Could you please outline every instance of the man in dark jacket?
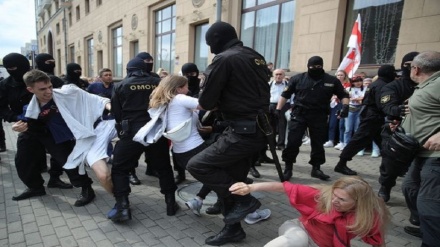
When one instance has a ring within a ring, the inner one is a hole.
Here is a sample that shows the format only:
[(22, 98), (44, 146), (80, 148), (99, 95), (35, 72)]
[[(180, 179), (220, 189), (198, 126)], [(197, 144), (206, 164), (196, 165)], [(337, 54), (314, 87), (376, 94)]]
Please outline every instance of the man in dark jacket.
[[(256, 121), (258, 115), (267, 113), (270, 96), (265, 58), (252, 49), (244, 46), (238, 38), (236, 31), (230, 24), (223, 22), (216, 22), (208, 30), (205, 37), (212, 53), (216, 55), (204, 73), (206, 78), (199, 97), (199, 103), (202, 108), (208, 110), (218, 109), (223, 115), (224, 119), (229, 126), (221, 135), (217, 141), (191, 159), (188, 164), (187, 169), (194, 177), (205, 185), (213, 189), (221, 202), (225, 225), (221, 232), (206, 239), (205, 243), (209, 245), (221, 245), (231, 242), (238, 242), (247, 236), (241, 226), (240, 221), (245, 218), (247, 214), (255, 211), (261, 204), (256, 198), (250, 195), (243, 196), (231, 195), (229, 188), (232, 184), (238, 181), (244, 182), (249, 171), (251, 160), (256, 150), (262, 149), (266, 143), (265, 136)], [(263, 126), (263, 122), (258, 122)]]
[(140, 58), (135, 57), (127, 65), (127, 77), (122, 81), (114, 86), (114, 90), (111, 101), (112, 112), (115, 117), (119, 140), (116, 144), (113, 153), (112, 177), (113, 187), (113, 191), (116, 201), (115, 208), (109, 212), (108, 217), (115, 222), (125, 221), (131, 219), (131, 214), (128, 197), (131, 192), (129, 178), (129, 173), (135, 168), (142, 153), (146, 151), (149, 158), (149, 164), (158, 174), (161, 193), (165, 195), (165, 200), (167, 207), (167, 215), (173, 216), (179, 208), (175, 201), (175, 192), (177, 188), (173, 178), (173, 174), (170, 159), (167, 139), (162, 137), (155, 143), (147, 147), (133, 140), (134, 135), (151, 119), (148, 111), (150, 95), (159, 83), (161, 79), (148, 75), (146, 63)]
[(340, 159), (333, 171), (348, 175), (357, 175), (357, 172), (354, 171), (347, 167), (347, 162), (351, 160), (357, 153), (371, 144), (373, 140), (377, 145), (381, 145), (381, 133), (384, 122), (385, 116), (381, 110), (381, 91), (384, 86), (395, 79), (396, 75), (394, 66), (390, 65), (382, 65), (378, 71), (378, 79), (368, 87), (362, 102), (363, 105), (360, 114), (360, 124), (349, 143), (345, 146), (340, 156)]
[[(55, 61), (52, 55), (45, 53), (40, 53), (35, 57), (36, 67), (40, 70), (46, 73), (50, 78), (53, 88), (61, 88), (64, 84), (63, 80), (58, 77), (54, 75)], [(65, 164), (56, 164), (57, 161), (51, 157), (50, 162), (50, 168), (48, 171), (51, 177), (58, 178), (62, 175), (63, 170), (62, 166)], [(69, 184), (63, 182), (63, 181), (59, 179), (52, 181), (56, 181), (57, 187), (62, 188), (73, 188), (73, 186)], [(47, 166), (44, 162), (42, 169), (46, 169)]]
[[(23, 76), (30, 68), (29, 60), (21, 54), (15, 53), (10, 53), (3, 58), (3, 63), (10, 75), (9, 77), (0, 82), (0, 117), (6, 121), (11, 122), (16, 122), (24, 119), (21, 119), (23, 112), (23, 107), (29, 103), (33, 95), (26, 88), (23, 78)], [(27, 155), (16, 155), (15, 160), (16, 169), (20, 178), (28, 188), (21, 194), (13, 197), (13, 200), (21, 200), (36, 196), (46, 195), (44, 187), (43, 188), (44, 181), (40, 174), (42, 167), (46, 167), (46, 151), (44, 147), (37, 144), (34, 138), (25, 133), (19, 133), (17, 140), (17, 149), (22, 146), (31, 152)], [(50, 188), (59, 188), (63, 189), (72, 188), (72, 185), (62, 182), (59, 177), (61, 172), (51, 173), (50, 179), (47, 186)], [(64, 165), (55, 163), (51, 165)]]
[(348, 105), (349, 101), (347, 93), (340, 82), (337, 78), (326, 73), (323, 68), (323, 59), (318, 56), (313, 56), (307, 61), (308, 72), (302, 73), (291, 78), (286, 88), (279, 99), (276, 109), (279, 113), (293, 93), (295, 97), (291, 115), (291, 122), (289, 126), (288, 141), (287, 145), (282, 154), (282, 158), (285, 163), (284, 179), (287, 180), (291, 179), (293, 166), (299, 153), (299, 148), (302, 144), (302, 138), (307, 128), (309, 129), (312, 149), (309, 162), (312, 166), (311, 176), (323, 180), (331, 178), (320, 170), (320, 166), (325, 163), (325, 153), (323, 145), (327, 138), (327, 120), (329, 112), (329, 103), (332, 96), (335, 95), (342, 101), (343, 107), (340, 117), (347, 117), (348, 113)]
[[(388, 121), (400, 122), (405, 114), (404, 102), (409, 99), (413, 93), (417, 84), (410, 78), (411, 63), (415, 56), (419, 54), (418, 52), (410, 52), (403, 57), (401, 65), (402, 77), (384, 86), (381, 92), (381, 109), (386, 116)], [(380, 168), (380, 173), (379, 182), (381, 185), (378, 196), (382, 197), (385, 202), (389, 202), (391, 189), (395, 186), (397, 177), (406, 172), (410, 164), (402, 164), (389, 154), (383, 151), (382, 154), (382, 160)], [(384, 129), (382, 133), (382, 147), (388, 141), (392, 133), (388, 125), (384, 125)]]

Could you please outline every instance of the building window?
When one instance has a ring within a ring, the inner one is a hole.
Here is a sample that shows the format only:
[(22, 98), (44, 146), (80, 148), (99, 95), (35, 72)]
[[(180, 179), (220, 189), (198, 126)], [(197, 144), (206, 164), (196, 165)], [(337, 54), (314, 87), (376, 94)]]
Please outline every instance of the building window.
[(113, 29), (112, 30), (112, 45), (113, 65), (113, 69), (112, 69), (114, 77), (117, 77), (122, 78), (123, 65), (122, 62), (122, 43), (123, 39), (122, 32), (122, 27), (118, 27)]
[(69, 47), (69, 53), (70, 63), (74, 63), (75, 61), (75, 48), (73, 45)]
[(155, 15), (156, 50), (155, 59), (155, 68), (162, 68), (167, 71), (174, 71), (175, 45), (175, 37), (176, 15), (176, 8), (174, 4), (170, 6), (156, 12)]
[(80, 8), (79, 4), (76, 8), (76, 20), (79, 21), (80, 19)]
[(131, 41), (130, 44), (130, 58), (132, 58), (136, 56), (139, 52), (139, 41), (137, 40), (135, 41)]
[(87, 75), (88, 77), (92, 77), (95, 75), (94, 72), (94, 51), (93, 42), (93, 38), (91, 38), (86, 40), (87, 50)]
[(72, 26), (72, 14), (70, 11), (68, 14), (69, 24), (69, 26)]
[(205, 34), (209, 27), (207, 23), (201, 25), (199, 25), (195, 27), (195, 49), (194, 47), (195, 53), (194, 62), (197, 66), (200, 71), (205, 71), (205, 70), (208, 65), (208, 60), (209, 48), (205, 40)]
[(241, 39), (245, 45), (254, 49), (264, 56), (267, 62), (273, 62), (275, 68), (281, 68), (288, 69), (289, 65), (295, 15), (295, 5), (296, 1), (292, 0), (243, 0), (241, 24)]
[(45, 42), (42, 44), (46, 45), (46, 36), (44, 34), (43, 38), (43, 42)]
[(96, 0), (96, 5), (98, 6), (102, 5), (102, 0)]
[(57, 12), (60, 7), (59, 6), (59, 0), (56, 0), (55, 3), (55, 9)]
[(404, 2), (403, 0), (383, 0), (369, 1), (355, 0), (353, 1), (348, 1), (348, 10), (345, 29), (345, 34), (343, 43), (344, 49), (343, 54), (346, 54), (348, 48), (346, 46), (350, 37), (353, 26), (359, 12), (361, 19), (362, 45), (361, 64), (365, 65), (388, 64), (393, 64), (395, 60), (395, 54), (398, 41), (399, 33)]
[(60, 25), (58, 22), (56, 25), (56, 34), (59, 35), (60, 33)]
[(49, 9), (51, 8), (47, 9), (48, 17), (48, 19), (50, 19), (52, 15), (51, 13), (51, 9)]
[(87, 15), (90, 11), (90, 1), (89, 0), (85, 0), (85, 14)]

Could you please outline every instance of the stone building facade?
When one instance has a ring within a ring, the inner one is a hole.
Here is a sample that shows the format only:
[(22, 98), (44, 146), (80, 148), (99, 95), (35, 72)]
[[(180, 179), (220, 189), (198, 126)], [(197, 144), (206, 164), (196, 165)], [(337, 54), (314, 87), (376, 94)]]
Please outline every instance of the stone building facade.
[(160, 67), (173, 73), (177, 73), (185, 62), (195, 62), (203, 70), (213, 57), (204, 41), (204, 34), (211, 23), (219, 19), (232, 24), (245, 44), (252, 47), (265, 56), (267, 61), (275, 62), (275, 67), (282, 68), (292, 74), (306, 70), (307, 59), (315, 54), (324, 57), (324, 67), (327, 71), (336, 69), (346, 52), (346, 45), (357, 13), (361, 14), (363, 20), (364, 50), (360, 70), (375, 70), (380, 64), (390, 63), (400, 67), (399, 61), (404, 54), (410, 51), (440, 50), (440, 33), (435, 31), (440, 24), (440, 1), (436, 0), (256, 0), (36, 0), (36, 17), (39, 52), (51, 53), (57, 62), (56, 74), (64, 74), (66, 63), (75, 62), (81, 65), (85, 76), (94, 76), (103, 66), (112, 69), (117, 79), (125, 77), (125, 64), (140, 51), (150, 52), (155, 59), (155, 71)]

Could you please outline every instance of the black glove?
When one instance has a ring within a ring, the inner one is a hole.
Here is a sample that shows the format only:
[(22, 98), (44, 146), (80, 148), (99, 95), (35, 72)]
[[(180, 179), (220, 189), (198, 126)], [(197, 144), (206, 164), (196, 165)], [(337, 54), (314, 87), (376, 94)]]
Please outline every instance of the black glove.
[(339, 115), (340, 118), (346, 118), (348, 116), (349, 110), (349, 105), (345, 104), (342, 107), (342, 108)]
[(400, 105), (398, 106), (400, 110), (400, 117), (404, 117), (406, 115), (405, 111), (406, 109), (406, 105)]

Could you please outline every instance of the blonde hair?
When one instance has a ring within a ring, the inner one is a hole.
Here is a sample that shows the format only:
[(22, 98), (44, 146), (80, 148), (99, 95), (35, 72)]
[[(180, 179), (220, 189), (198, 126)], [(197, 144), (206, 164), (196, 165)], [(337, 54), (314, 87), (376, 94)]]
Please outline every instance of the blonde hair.
[(355, 201), (354, 213), (355, 215), (354, 222), (349, 222), (347, 229), (354, 234), (363, 237), (369, 233), (375, 224), (379, 225), (381, 233), (385, 233), (385, 229), (391, 218), (390, 213), (383, 200), (378, 197), (368, 183), (360, 177), (356, 176), (352, 176), (348, 177), (343, 177), (339, 179), (332, 185), (318, 187), (321, 191), (317, 200), (318, 204), (317, 206), (318, 210), (325, 213), (329, 213), (332, 209), (332, 203), (333, 191), (336, 189), (341, 189), (347, 192), (350, 197)]
[(165, 77), (160, 81), (159, 85), (155, 88), (150, 96), (150, 101), (149, 106), (152, 108), (157, 108), (161, 106), (161, 105), (168, 104), (177, 93), (177, 89), (185, 86), (188, 82), (186, 77), (175, 75), (170, 75)]
[(335, 74), (336, 77), (338, 73), (341, 72), (344, 74), (344, 78), (343, 83), (348, 82), (350, 82), (347, 72), (344, 70), (338, 70)]

